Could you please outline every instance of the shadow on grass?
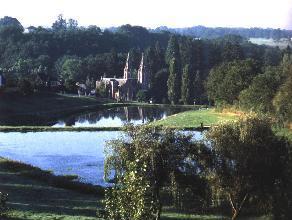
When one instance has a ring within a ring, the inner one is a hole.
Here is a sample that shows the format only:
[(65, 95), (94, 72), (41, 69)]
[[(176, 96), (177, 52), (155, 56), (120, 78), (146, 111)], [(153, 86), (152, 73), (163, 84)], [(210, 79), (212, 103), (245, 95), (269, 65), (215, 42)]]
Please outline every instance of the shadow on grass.
[[(12, 211), (20, 212), (20, 216), (25, 216), (28, 211), (32, 215), (40, 215), (46, 213), (46, 215), (71, 216), (80, 216), (83, 218), (90, 217), (92, 218), (96, 216), (96, 210), (100, 203), (99, 201), (101, 196), (98, 192), (90, 191), (95, 188), (85, 186), (83, 194), (81, 188), (78, 191), (74, 190), (69, 190), (79, 186), (77, 185), (71, 186), (71, 180), (63, 179), (63, 182), (58, 184), (63, 188), (56, 187), (57, 183), (52, 179), (56, 178), (49, 173), (42, 174), (42, 171), (32, 167), (19, 164), (11, 165), (12, 162), (4, 159), (0, 159), (0, 191), (9, 195), (7, 205)], [(28, 219), (26, 218), (20, 218), (13, 216), (5, 219)], [(5, 217), (0, 217), (1, 220)], [(45, 219), (50, 219), (49, 217)]]

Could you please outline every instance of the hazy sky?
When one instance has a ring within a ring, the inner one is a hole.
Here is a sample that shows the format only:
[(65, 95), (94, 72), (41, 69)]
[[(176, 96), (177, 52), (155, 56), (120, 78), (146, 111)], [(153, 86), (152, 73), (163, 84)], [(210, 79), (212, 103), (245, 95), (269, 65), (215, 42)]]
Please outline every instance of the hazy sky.
[(201, 25), (214, 27), (218, 26), (231, 27), (261, 27), (284, 28), (292, 29), (292, 0), (143, 0), (46, 0), (0, 0), (0, 18), (6, 15), (15, 17), (26, 27), (31, 25), (36, 26), (50, 26), (56, 18), (58, 14), (63, 14), (65, 18), (73, 18), (77, 20), (81, 26), (85, 26), (93, 24), (101, 27), (118, 26), (122, 24), (126, 24), (139, 25), (147, 27), (169, 26), (170, 27), (183, 27)]

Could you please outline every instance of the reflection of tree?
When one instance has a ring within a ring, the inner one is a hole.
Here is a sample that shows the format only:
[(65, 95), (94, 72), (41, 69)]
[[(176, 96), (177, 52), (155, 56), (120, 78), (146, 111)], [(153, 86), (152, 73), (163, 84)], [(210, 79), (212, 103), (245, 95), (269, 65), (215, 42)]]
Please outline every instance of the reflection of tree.
[(168, 107), (131, 107), (127, 107), (115, 108), (88, 113), (76, 116), (72, 116), (63, 120), (66, 126), (71, 126), (77, 123), (81, 123), (80, 124), (88, 122), (90, 124), (98, 124), (99, 121), (103, 119), (120, 120), (124, 123), (133, 122), (137, 122), (141, 121), (141, 123), (145, 123), (161, 119), (165, 116), (169, 116), (183, 111), (190, 110), (186, 108)]
[(73, 117), (72, 117), (68, 118), (68, 119), (64, 121), (66, 127), (67, 126), (71, 126), (75, 124), (75, 118)]
[(140, 119), (142, 119), (142, 120), (143, 125), (145, 121), (144, 118), (144, 109), (140, 107), (138, 107), (138, 110)]

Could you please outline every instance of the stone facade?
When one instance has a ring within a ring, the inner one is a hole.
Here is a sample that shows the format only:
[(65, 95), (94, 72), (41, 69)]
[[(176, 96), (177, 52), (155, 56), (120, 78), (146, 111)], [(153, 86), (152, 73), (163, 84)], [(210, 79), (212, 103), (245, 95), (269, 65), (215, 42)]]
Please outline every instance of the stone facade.
[(97, 81), (96, 82), (96, 87), (104, 86), (108, 97), (119, 101), (129, 101), (134, 100), (137, 93), (140, 89), (146, 90), (149, 89), (150, 85), (150, 78), (151, 74), (147, 66), (144, 61), (144, 56), (142, 53), (142, 57), (139, 69), (138, 70), (138, 77), (134, 77), (133, 74), (133, 69), (131, 66), (130, 60), (129, 53), (128, 54), (126, 64), (125, 63), (123, 78), (111, 78), (101, 77), (101, 80)]

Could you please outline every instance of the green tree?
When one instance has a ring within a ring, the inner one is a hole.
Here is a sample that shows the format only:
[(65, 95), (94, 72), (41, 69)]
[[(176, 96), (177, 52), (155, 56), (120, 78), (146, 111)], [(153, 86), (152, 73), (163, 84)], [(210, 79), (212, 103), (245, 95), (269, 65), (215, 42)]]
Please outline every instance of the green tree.
[(183, 68), (187, 65), (189, 65), (191, 64), (192, 48), (192, 43), (190, 39), (186, 37), (181, 37), (179, 40), (179, 49), (181, 61), (181, 65)]
[(99, 84), (100, 85), (96, 87), (96, 95), (99, 97), (103, 97), (103, 98), (107, 96), (107, 93), (105, 84), (102, 82)]
[(151, 96), (152, 96), (155, 103), (167, 103), (168, 97), (167, 99), (168, 94), (167, 96), (168, 89), (167, 84), (169, 74), (168, 69), (164, 68), (165, 69), (162, 69), (155, 74), (154, 81), (152, 87)]
[(264, 118), (259, 118), (255, 116), (248, 116), (236, 122), (226, 124), (222, 124), (212, 128), (208, 133), (207, 137), (211, 144), (214, 154), (214, 165), (211, 170), (214, 172), (211, 179), (215, 192), (220, 194), (222, 198), (229, 202), (232, 212), (232, 220), (237, 219), (246, 203), (250, 200), (256, 201), (257, 204), (262, 204), (262, 206), (272, 203), (275, 206), (278, 202), (272, 198), (276, 193), (276, 189), (284, 183), (285, 177), (285, 169), (287, 162), (288, 147), (287, 142), (273, 133), (270, 122)]
[(193, 82), (194, 92), (194, 98), (196, 103), (198, 104), (202, 104), (207, 103), (207, 97), (206, 92), (204, 88), (204, 82), (201, 77), (201, 75), (199, 71), (197, 71), (195, 75), (194, 84)]
[(292, 89), (292, 58), (289, 54), (285, 54), (283, 58), (281, 66), (282, 70), (282, 76), (281, 74), (282, 83), (273, 100), (273, 104), (275, 108), (277, 115), (284, 121), (288, 122), (288, 123), (292, 121), (292, 103), (291, 99)]
[(191, 65), (186, 65), (183, 70), (182, 81), (182, 89), (181, 94), (182, 100), (184, 104), (192, 104), (193, 100), (193, 83), (194, 81), (192, 72), (191, 74), (190, 66)]
[(75, 84), (78, 82), (85, 81), (86, 79), (86, 78), (83, 74), (82, 65), (82, 61), (78, 58), (67, 58), (63, 63), (61, 67), (61, 73), (60, 77), (64, 82), (65, 88), (69, 91), (74, 91)]
[(179, 102), (181, 91), (181, 80), (180, 67), (178, 63), (175, 58), (173, 58), (170, 63), (169, 70), (169, 77), (167, 82), (168, 90), (168, 98), (172, 104), (176, 104)]
[(68, 24), (67, 25), (69, 30), (76, 30), (78, 27), (78, 21), (73, 19), (69, 19), (68, 22)]
[(243, 51), (239, 43), (237, 42), (233, 43), (228, 40), (225, 44), (223, 48), (222, 57), (224, 62), (228, 62), (236, 60), (240, 60), (244, 59), (244, 56)]
[(179, 66), (180, 64), (180, 53), (179, 44), (176, 36), (174, 35), (172, 35), (169, 40), (168, 43), (168, 45), (165, 54), (165, 58), (166, 64), (170, 64), (173, 58), (175, 58), (177, 61)]
[(275, 105), (276, 112), (282, 119), (283, 120), (289, 123), (291, 123), (292, 121), (292, 98), (291, 100), (292, 94), (292, 71), (284, 83), (280, 86), (279, 90), (274, 98), (273, 103), (274, 107)]
[(257, 63), (251, 59), (247, 59), (247, 60), (224, 63), (216, 67), (211, 70), (207, 80), (207, 92), (209, 98), (217, 103), (225, 102), (231, 104), (238, 100), (238, 97), (241, 91), (247, 88), (250, 84), (254, 76), (260, 73), (261, 70), (258, 67)]
[(155, 50), (156, 58), (157, 68), (156, 72), (162, 69), (163, 68), (165, 68), (165, 66), (164, 54), (163, 50), (161, 48), (160, 43), (157, 41), (155, 45)]
[(55, 31), (63, 31), (67, 29), (67, 22), (65, 18), (64, 19), (62, 14), (60, 14), (57, 19), (52, 25), (52, 29)]
[(19, 91), (23, 94), (21, 95), (27, 96), (32, 94), (33, 92), (33, 86), (31, 82), (28, 78), (21, 77), (18, 81), (18, 86), (17, 84)]
[(282, 57), (281, 50), (278, 48), (266, 48), (265, 50), (263, 60), (264, 58), (264, 65), (267, 66), (275, 66), (279, 65), (280, 62)]
[(140, 102), (147, 102), (147, 100), (148, 94), (146, 90), (139, 90), (137, 93), (136, 97), (139, 103)]
[(113, 141), (106, 147), (105, 176), (107, 179), (113, 177), (114, 184), (112, 188), (106, 191), (105, 204), (107, 219), (116, 220), (159, 220), (161, 215), (162, 205), (161, 191), (164, 186), (171, 187), (179, 199), (178, 190), (184, 188), (190, 184), (200, 191), (204, 191), (200, 187), (205, 185), (201, 177), (203, 173), (201, 159), (209, 154), (207, 148), (201, 144), (192, 142), (191, 137), (180, 134), (170, 130), (162, 130), (158, 128), (144, 127), (137, 127), (129, 126), (126, 131), (126, 135), (125, 139)]
[(119, 75), (119, 66), (118, 62), (119, 62), (117, 53), (116, 53), (115, 49), (112, 49), (111, 51), (106, 58), (107, 58), (106, 61), (106, 65), (108, 76), (108, 77), (112, 77), (117, 76), (118, 73)]
[(251, 85), (246, 89), (240, 92), (239, 98), (239, 102), (240, 106), (247, 110), (251, 110), (257, 112), (261, 112), (268, 113), (266, 112), (274, 113), (274, 108), (272, 102), (273, 98), (277, 91), (281, 82), (281, 78), (280, 69), (276, 67), (270, 67), (262, 74), (260, 74), (253, 78)]
[[(23, 38), (23, 35), (24, 29), (20, 22), (15, 18), (14, 18), (6, 16), (5, 17), (0, 19), (0, 39), (4, 41), (4, 42), (1, 43), (5, 43), (7, 49), (12, 49), (14, 45)], [(15, 50), (14, 53), (16, 52)]]

